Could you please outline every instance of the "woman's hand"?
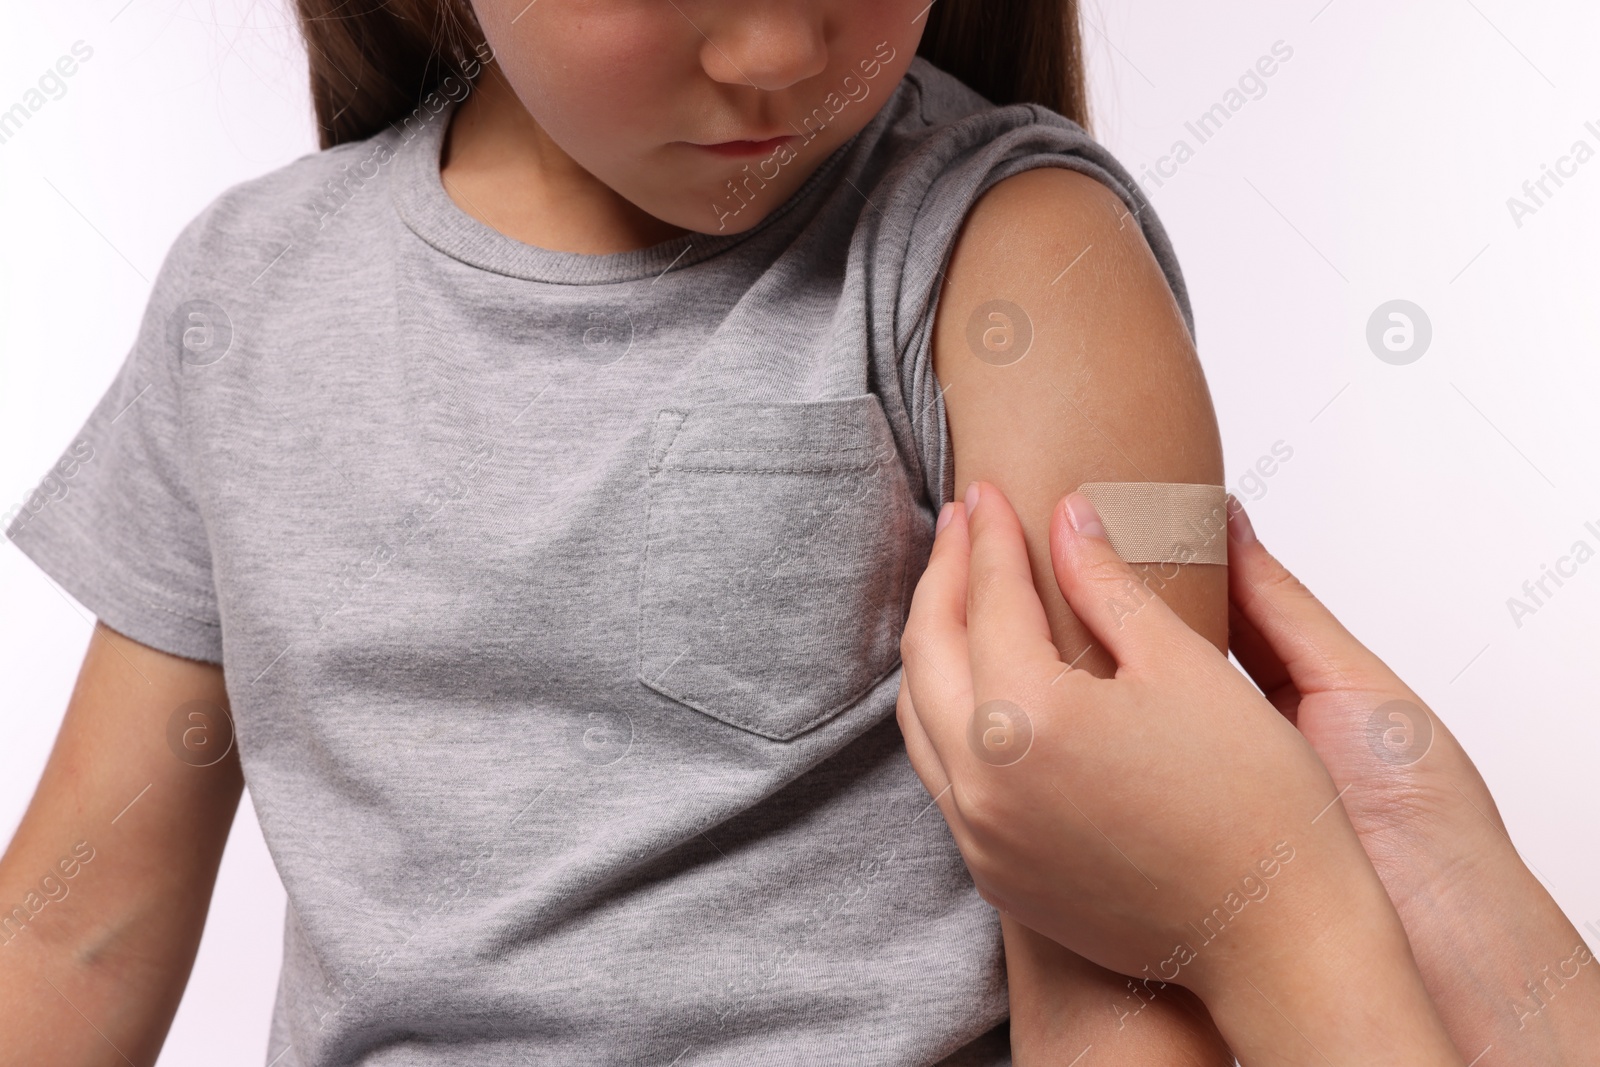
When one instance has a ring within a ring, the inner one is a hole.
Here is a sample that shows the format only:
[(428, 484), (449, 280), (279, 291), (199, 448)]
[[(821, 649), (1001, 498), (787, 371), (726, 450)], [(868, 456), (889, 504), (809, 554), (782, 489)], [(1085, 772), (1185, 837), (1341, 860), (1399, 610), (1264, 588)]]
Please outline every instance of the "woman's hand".
[(1461, 746), (1418, 695), (1362, 644), (1259, 543), (1242, 508), (1230, 516), (1230, 637), (1233, 653), (1270, 699), (1312, 745), (1341, 791), (1342, 802), (1402, 919), (1429, 992), (1459, 1049), (1482, 1065), (1591, 1063), (1600, 1040), (1600, 969), (1579, 935), (1513, 848), (1486, 784)]
[[(1230, 510), (1230, 649), (1272, 703), (1310, 743), (1339, 787), (1342, 803), (1396, 904), (1403, 906), (1455, 864), (1497, 855), (1508, 838), (1487, 786), (1460, 745), (1415, 692), (1364, 646), (1258, 542), (1245, 512), (1235, 504)], [(1451, 824), (1448, 855), (1437, 855), (1441, 826)]]
[(928, 569), (918, 587), (902, 646), (906, 672), (899, 717), (913, 765), (939, 804), (985, 900), (1096, 963), (1155, 983), (1176, 981), (1200, 993), (1242, 1062), (1319, 1063), (1332, 1056), (1373, 1062), (1459, 1063), (1426, 996), (1395, 913), (1337, 798), (1337, 790), (1309, 745), (1211, 645), (1195, 634), (1114, 555), (1086, 498), (1069, 496), (1052, 520), (1052, 550), (1063, 595), (1119, 665), (1114, 679), (1099, 679), (1061, 662), (1033, 585), (1020, 526), (1004, 496), (980, 483), (968, 493), (968, 509), (946, 508)]

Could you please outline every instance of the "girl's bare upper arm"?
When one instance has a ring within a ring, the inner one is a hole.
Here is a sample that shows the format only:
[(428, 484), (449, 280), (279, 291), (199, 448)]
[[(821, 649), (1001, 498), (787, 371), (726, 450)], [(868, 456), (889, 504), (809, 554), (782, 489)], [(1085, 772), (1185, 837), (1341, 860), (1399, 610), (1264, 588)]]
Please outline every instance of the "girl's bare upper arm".
[(83, 1064), (153, 1062), (182, 995), (200, 938), (220, 859), (242, 791), (242, 775), (226, 717), (227, 699), (221, 666), (169, 656), (97, 624), (52, 752), (30, 804), (0, 863), (0, 1064), (53, 1062)]
[[(951, 260), (936, 313), (933, 362), (944, 396), (954, 455), (956, 492), (979, 478), (999, 486), (1013, 503), (1026, 529), (1036, 582), (1058, 643), (1070, 661), (1092, 643), (1056, 588), (1048, 555), (1048, 516), (1061, 495), (1087, 481), (1223, 483), (1221, 446), (1212, 405), (1191, 338), (1162, 271), (1136, 222), (1117, 195), (1092, 178), (1060, 168), (1038, 168), (1004, 179), (985, 194), (968, 215)], [(1220, 648), (1226, 648), (1226, 571), (1215, 565), (1145, 566), (1147, 585)], [(1078, 665), (1106, 675), (1113, 662), (1096, 647)]]

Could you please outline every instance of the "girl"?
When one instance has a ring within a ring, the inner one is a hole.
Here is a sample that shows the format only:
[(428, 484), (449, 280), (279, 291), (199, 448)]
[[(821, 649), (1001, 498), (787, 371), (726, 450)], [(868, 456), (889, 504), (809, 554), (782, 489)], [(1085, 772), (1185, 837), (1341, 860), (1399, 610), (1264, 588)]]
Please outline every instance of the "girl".
[[(86, 1063), (156, 1056), (189, 969), (243, 775), (288, 894), (283, 968), (267, 1060), (277, 1064), (741, 1063), (1002, 1064), (1074, 1059), (1090, 1043), (1123, 1062), (1230, 1062), (1202, 1008), (1171, 996), (1120, 1033), (1126, 980), (1062, 953), (985, 905), (909, 763), (895, 722), (901, 626), (951, 486), (985, 478), (1016, 503), (1057, 645), (1082, 667), (1110, 670), (1055, 588), (1044, 538), (1058, 494), (1086, 480), (1221, 483), (1220, 447), (1173, 250), (1129, 175), (1087, 136), (1074, 6), (1064, 0), (767, 0), (399, 0), (300, 2), (324, 151), (227, 192), (177, 238), (125, 367), (79, 435), (71, 491), (28, 506), (8, 531), (18, 545), (101, 619), (51, 762), (0, 871), (6, 901), (80, 838), (100, 850), (68, 902), (26, 921), (0, 1003), (44, 1022), (5, 1026), (8, 1051)], [(1225, 571), (1192, 564), (1162, 594), (1205, 637), (1226, 645)]]

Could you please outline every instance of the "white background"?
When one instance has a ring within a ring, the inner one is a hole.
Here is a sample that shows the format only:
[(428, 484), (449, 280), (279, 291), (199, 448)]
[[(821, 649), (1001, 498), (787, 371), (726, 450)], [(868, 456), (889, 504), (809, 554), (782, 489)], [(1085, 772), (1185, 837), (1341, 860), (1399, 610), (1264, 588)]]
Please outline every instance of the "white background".
[[(1517, 626), (1506, 602), (1581, 538), (1600, 550), (1600, 466), (1597, 429), (1600, 159), (1592, 160), (1518, 227), (1506, 202), (1581, 139), (1600, 151), (1600, 96), (1593, 51), (1600, 38), (1600, 8), (1573, 0), (1285, 0), (1196, 4), (1182, 0), (1101, 0), (1086, 13), (1098, 135), (1137, 173), (1186, 139), (1196, 154), (1151, 195), (1180, 252), (1197, 311), (1199, 341), (1223, 430), (1232, 487), (1280, 440), (1293, 454), (1266, 479), (1250, 509), (1262, 537), (1453, 726), (1488, 778), (1517, 843), (1575, 922), (1600, 924), (1600, 781), (1595, 774), (1600, 559), (1589, 563)], [(96, 0), (79, 4), (8, 4), (0, 12), (0, 110), (12, 104), (79, 39), (95, 54), (0, 153), (0, 510), (20, 501), (68, 443), (124, 358), (160, 259), (181, 227), (224, 188), (314, 149), (302, 54), (283, 0)], [(277, 968), (284, 896), (246, 798), (230, 842), (197, 967), (161, 1061), (167, 1067), (261, 1064)], [(0, 550), (1, 836), (15, 829), (51, 746), (92, 620), (8, 545)], [(1366, 343), (1368, 316), (1390, 299), (1412, 300), (1430, 317), (1434, 340), (1420, 359), (1401, 367), (1380, 361)], [(1202, 146), (1185, 129), (1279, 41), (1294, 50), (1265, 87)]]

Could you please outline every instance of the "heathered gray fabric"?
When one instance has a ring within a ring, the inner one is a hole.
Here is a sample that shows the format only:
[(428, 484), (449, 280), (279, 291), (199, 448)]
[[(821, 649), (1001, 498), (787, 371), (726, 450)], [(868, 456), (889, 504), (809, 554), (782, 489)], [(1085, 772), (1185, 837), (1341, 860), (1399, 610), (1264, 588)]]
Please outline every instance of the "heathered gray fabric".
[(268, 1059), (283, 1066), (1009, 1064), (1003, 963), (996, 915), (977, 897), (947, 830), (909, 766), (894, 720), (898, 632), (950, 481), (949, 447), (928, 348), (937, 280), (965, 211), (995, 181), (1032, 166), (1071, 166), (1113, 186), (1139, 218), (1188, 314), (1169, 244), (1126, 173), (1069, 122), (1037, 106), (994, 108), (919, 58), (870, 124), (751, 233), (688, 237), (617, 256), (553, 253), (510, 241), (457, 210), (438, 184), (437, 151), (448, 114), (304, 160), (226, 193), (184, 231), (166, 261), (131, 356), (47, 488), (10, 527), (16, 544), (110, 626), (161, 650), (224, 664), (249, 792), (289, 896), (285, 953)]

